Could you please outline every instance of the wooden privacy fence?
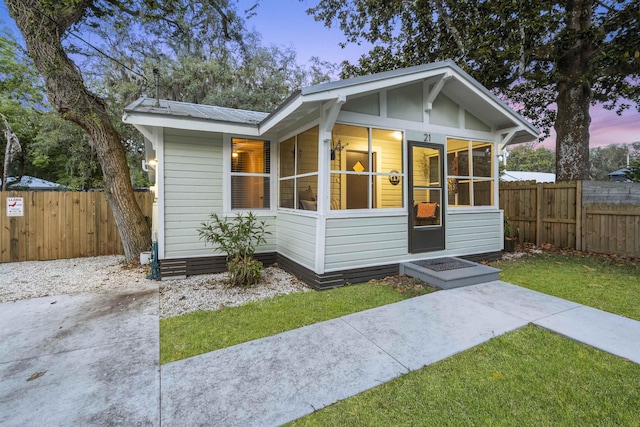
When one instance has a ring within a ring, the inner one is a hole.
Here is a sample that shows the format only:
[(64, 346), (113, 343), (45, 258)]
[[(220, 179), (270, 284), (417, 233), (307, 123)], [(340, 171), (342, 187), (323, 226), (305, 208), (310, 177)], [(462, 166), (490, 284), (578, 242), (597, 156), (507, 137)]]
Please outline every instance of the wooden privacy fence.
[(616, 254), (640, 257), (640, 184), (582, 181), (574, 182), (551, 184), (539, 184), (527, 182), (500, 183), (500, 208), (504, 210), (505, 217), (519, 229), (519, 238), (521, 242), (531, 242), (537, 245), (548, 243), (555, 246), (602, 253)]
[[(33, 260), (45, 260), (119, 254), (124, 252), (114, 218), (103, 192), (0, 192), (1, 197), (0, 214), (0, 262), (9, 262)], [(151, 220), (153, 194), (146, 192), (135, 192), (136, 199), (144, 214)], [(23, 198), (23, 216), (15, 216), (17, 207), (8, 207), (7, 198)]]

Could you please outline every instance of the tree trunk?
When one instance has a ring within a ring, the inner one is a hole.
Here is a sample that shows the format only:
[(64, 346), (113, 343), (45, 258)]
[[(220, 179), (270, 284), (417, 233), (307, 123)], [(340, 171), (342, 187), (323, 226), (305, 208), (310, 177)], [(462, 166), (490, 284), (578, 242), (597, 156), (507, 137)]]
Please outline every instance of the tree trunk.
[(68, 57), (61, 44), (61, 38), (68, 28), (80, 20), (91, 1), (65, 2), (65, 7), (57, 7), (55, 2), (51, 3), (43, 0), (5, 0), (11, 14), (25, 39), (28, 53), (44, 80), (49, 101), (62, 117), (77, 124), (85, 130), (90, 137), (103, 171), (105, 195), (113, 213), (123, 245), (127, 262), (137, 258), (140, 252), (148, 250), (151, 244), (151, 234), (146, 220), (135, 199), (125, 152), (119, 133), (112, 124), (102, 100), (88, 91), (78, 68)]
[(557, 64), (558, 77), (556, 102), (558, 111), (554, 127), (556, 131), (556, 181), (589, 180), (589, 128), (591, 120), (589, 111), (591, 100), (591, 87), (589, 81), (590, 63), (593, 53), (589, 32), (591, 28), (593, 0), (575, 0), (566, 2), (566, 29), (557, 42), (558, 46), (567, 47), (558, 49), (557, 54), (559, 58)]
[(556, 142), (556, 181), (589, 180), (589, 128), (591, 120), (589, 112), (590, 104), (590, 89), (587, 85), (578, 83), (563, 83), (558, 85), (557, 107), (558, 111), (554, 127), (557, 133)]

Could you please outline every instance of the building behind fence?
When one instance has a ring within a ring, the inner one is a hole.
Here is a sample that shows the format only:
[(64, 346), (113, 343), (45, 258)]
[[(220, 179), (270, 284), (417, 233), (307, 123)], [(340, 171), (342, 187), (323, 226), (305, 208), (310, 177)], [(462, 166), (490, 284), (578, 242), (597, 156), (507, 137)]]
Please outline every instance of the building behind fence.
[[(8, 262), (34, 260), (47, 260), (106, 255), (123, 254), (123, 248), (113, 215), (103, 192), (15, 192), (1, 192), (0, 219), (0, 262)], [(135, 192), (136, 200), (150, 224), (153, 200), (153, 194), (146, 192)], [(7, 199), (22, 201), (22, 215), (17, 215), (19, 206), (10, 207)]]
[(548, 184), (524, 183), (500, 183), (500, 208), (504, 210), (505, 217), (519, 228), (519, 238), (521, 242), (531, 242), (537, 245), (548, 243), (559, 247), (576, 249), (584, 251), (640, 257), (640, 183), (603, 182), (595, 181), (579, 181), (566, 183)]

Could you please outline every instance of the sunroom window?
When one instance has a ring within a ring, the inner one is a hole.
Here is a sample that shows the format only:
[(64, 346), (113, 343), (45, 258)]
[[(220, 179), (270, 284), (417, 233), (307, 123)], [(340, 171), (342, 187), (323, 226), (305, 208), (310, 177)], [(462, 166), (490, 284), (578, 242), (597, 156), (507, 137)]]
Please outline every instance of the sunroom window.
[(270, 209), (270, 145), (268, 141), (232, 138), (231, 165), (231, 206), (232, 210), (243, 209)]
[(403, 162), (402, 151), (403, 133), (398, 131), (341, 124), (335, 124), (332, 132), (331, 151), (331, 167), (330, 188), (331, 198), (330, 209), (334, 210), (349, 209), (403, 208)]
[(448, 206), (454, 207), (469, 206), (494, 206), (494, 186), (496, 178), (493, 171), (494, 167), (493, 144), (489, 143), (458, 139), (448, 139), (447, 144), (448, 195)]
[(318, 169), (318, 125), (284, 141), (280, 145), (280, 177), (279, 181), (280, 191), (279, 207), (284, 208), (317, 211)]

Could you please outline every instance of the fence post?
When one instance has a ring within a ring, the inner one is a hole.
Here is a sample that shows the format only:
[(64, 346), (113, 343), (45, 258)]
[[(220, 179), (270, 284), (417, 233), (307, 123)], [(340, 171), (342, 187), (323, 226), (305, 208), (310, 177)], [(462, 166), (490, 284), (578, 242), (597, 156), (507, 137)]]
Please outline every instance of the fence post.
[(15, 262), (20, 261), (19, 250), (18, 226), (17, 222), (17, 218), (11, 218), (9, 222), (10, 222), (10, 261)]
[(542, 237), (543, 225), (542, 216), (543, 194), (543, 185), (544, 184), (540, 183), (536, 185), (536, 246), (540, 246), (542, 243)]
[(583, 209), (582, 204), (582, 186), (583, 182), (579, 179), (576, 183), (576, 198), (575, 196), (576, 204), (576, 231), (575, 250), (582, 250), (584, 238), (583, 235), (583, 217), (582, 213)]

